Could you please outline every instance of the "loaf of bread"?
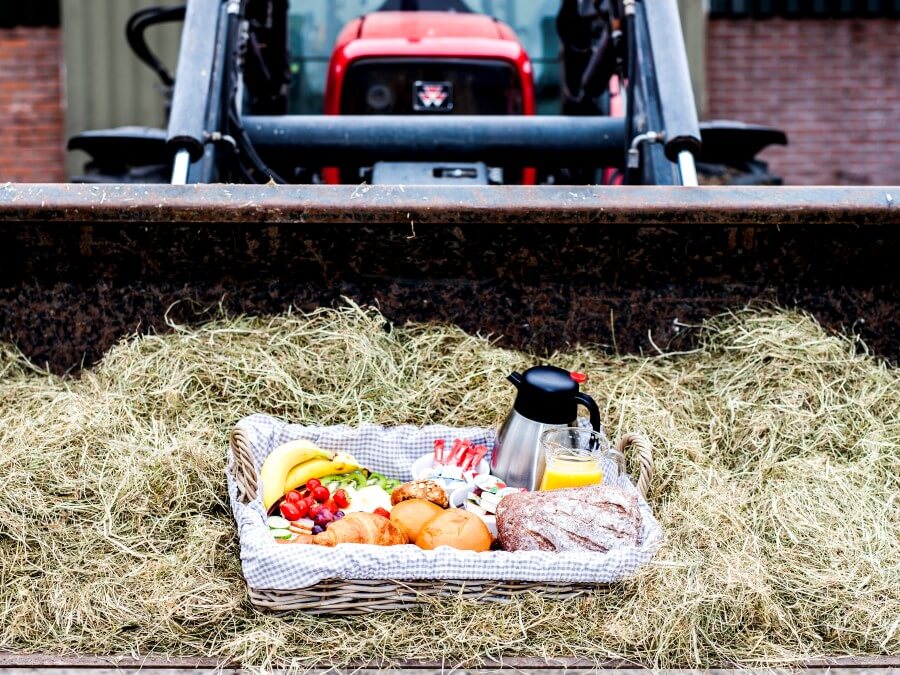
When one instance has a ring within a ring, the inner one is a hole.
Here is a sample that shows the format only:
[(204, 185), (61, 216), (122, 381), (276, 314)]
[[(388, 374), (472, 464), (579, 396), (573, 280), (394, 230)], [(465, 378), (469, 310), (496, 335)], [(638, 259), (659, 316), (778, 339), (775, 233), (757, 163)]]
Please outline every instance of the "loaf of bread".
[(618, 487), (604, 485), (539, 492), (507, 494), (500, 502), (496, 514), (499, 541), (503, 549), (511, 551), (535, 550), (552, 551), (589, 551), (604, 552), (621, 547), (639, 545), (642, 517), (636, 496)]

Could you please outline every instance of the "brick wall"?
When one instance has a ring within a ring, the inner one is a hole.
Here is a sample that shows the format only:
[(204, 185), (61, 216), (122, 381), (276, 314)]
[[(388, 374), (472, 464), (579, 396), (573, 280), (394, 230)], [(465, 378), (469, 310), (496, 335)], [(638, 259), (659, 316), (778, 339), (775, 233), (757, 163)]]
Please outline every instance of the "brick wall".
[(715, 19), (708, 22), (708, 117), (772, 125), (786, 130), (790, 146), (768, 150), (760, 156), (789, 184), (900, 184), (900, 21), (893, 19), (812, 19), (792, 20), (776, 18), (767, 20)]
[[(763, 20), (743, 19), (713, 19), (708, 22), (708, 117), (733, 119), (777, 126), (787, 130), (791, 146), (767, 150), (762, 156), (790, 184), (900, 184), (900, 21), (893, 19), (772, 19)], [(60, 29), (44, 27), (0, 28), (0, 181), (65, 181)]]
[(59, 28), (37, 27), (18, 27), (9, 29), (0, 29), (0, 182), (54, 182), (66, 180), (64, 164), (64, 128), (61, 77), (61, 37)]

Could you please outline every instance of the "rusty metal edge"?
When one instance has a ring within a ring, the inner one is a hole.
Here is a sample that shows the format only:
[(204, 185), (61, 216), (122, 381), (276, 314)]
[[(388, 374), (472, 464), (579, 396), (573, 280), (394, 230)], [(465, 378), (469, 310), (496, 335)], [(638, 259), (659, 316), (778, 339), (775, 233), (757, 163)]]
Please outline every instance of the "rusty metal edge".
[(376, 186), (130, 185), (20, 184), (0, 184), (0, 222), (184, 223), (361, 224), (494, 224), (543, 223), (565, 225), (739, 225), (776, 226), (800, 224), (900, 225), (900, 187), (624, 187), (523, 187), (515, 186), (493, 187)]
[[(0, 667), (11, 668), (64, 668), (68, 669), (97, 668), (136, 668), (150, 670), (186, 668), (197, 669), (239, 669), (240, 664), (228, 658), (196, 657), (147, 657), (141, 658), (93, 655), (87, 656), (58, 656), (46, 654), (23, 654), (0, 652)], [(501, 659), (487, 659), (477, 665), (467, 664), (465, 669), (636, 669), (641, 669), (645, 667), (639, 663), (623, 659), (594, 660), (579, 658), (550, 658), (546, 659), (512, 657)], [(847, 669), (884, 668), (900, 668), (900, 656), (867, 656), (857, 657), (837, 656), (819, 658), (796, 662), (787, 661), (769, 666), (775, 668), (779, 667), (809, 669), (843, 668)], [(445, 662), (400, 661), (391, 663), (377, 662), (351, 664), (353, 670), (386, 667), (407, 670), (457, 668), (462, 665)], [(716, 671), (749, 667), (736, 664), (712, 667)], [(327, 669), (331, 666), (325, 665), (308, 667)]]

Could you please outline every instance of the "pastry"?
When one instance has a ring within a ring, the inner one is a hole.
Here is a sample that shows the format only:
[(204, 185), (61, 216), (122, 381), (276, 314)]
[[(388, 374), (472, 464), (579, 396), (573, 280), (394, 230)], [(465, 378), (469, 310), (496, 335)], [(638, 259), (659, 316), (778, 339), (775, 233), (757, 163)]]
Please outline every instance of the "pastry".
[(446, 491), (437, 481), (427, 480), (416, 480), (402, 484), (391, 493), (391, 503), (395, 505), (402, 501), (417, 498), (424, 499), (432, 502), (445, 509), (449, 507), (449, 499)]
[(331, 547), (344, 543), (372, 544), (384, 546), (405, 544), (409, 543), (406, 535), (386, 517), (370, 513), (356, 512), (347, 515), (343, 518), (330, 523), (325, 531), (315, 535), (304, 535), (300, 534), (290, 543), (311, 544)]

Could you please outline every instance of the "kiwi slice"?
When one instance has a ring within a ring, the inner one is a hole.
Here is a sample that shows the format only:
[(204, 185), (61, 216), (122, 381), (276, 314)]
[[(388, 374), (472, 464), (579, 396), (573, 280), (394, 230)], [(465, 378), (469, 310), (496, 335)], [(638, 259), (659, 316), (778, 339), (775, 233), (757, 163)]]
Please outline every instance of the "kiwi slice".
[(347, 477), (347, 474), (329, 474), (331, 475), (322, 476), (319, 480), (321, 484), (325, 485), (336, 482), (340, 483), (345, 481)]
[(367, 482), (367, 477), (361, 470), (357, 470), (345, 476), (345, 484), (352, 485), (356, 490), (366, 486)]
[(387, 477), (380, 473), (376, 472), (370, 472), (367, 482), (367, 485), (377, 485), (387, 492), (389, 493), (403, 483), (398, 480)]

